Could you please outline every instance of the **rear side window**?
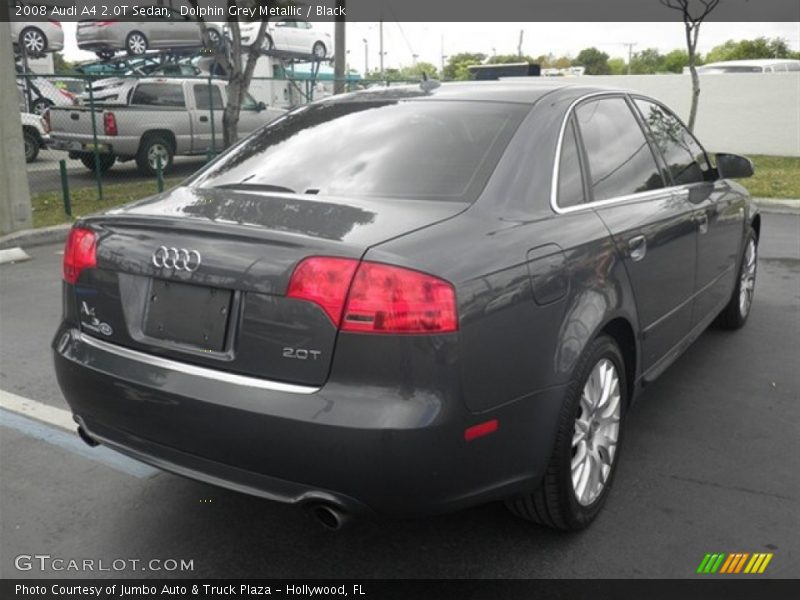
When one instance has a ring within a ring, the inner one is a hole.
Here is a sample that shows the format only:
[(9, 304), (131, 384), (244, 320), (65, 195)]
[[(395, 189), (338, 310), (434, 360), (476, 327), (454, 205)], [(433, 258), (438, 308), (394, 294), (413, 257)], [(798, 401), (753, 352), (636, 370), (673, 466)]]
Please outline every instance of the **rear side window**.
[(565, 130), (561, 149), (558, 184), (558, 205), (563, 208), (578, 205), (584, 203), (585, 199), (579, 151), (573, 120), (571, 118)]
[[(216, 109), (222, 110), (224, 107), (221, 92), (218, 86), (214, 85), (210, 86), (207, 84), (199, 84), (193, 86), (193, 93), (194, 93), (196, 108), (202, 110), (210, 110), (213, 101), (213, 109), (218, 110)], [(211, 91), (209, 92), (209, 87)]]
[(664, 158), (674, 185), (682, 185), (701, 182), (705, 181), (705, 174), (710, 170), (704, 150), (676, 116), (659, 105), (642, 99), (635, 99), (636, 104), (649, 128), (654, 143)]
[(130, 104), (170, 107), (185, 107), (185, 100), (182, 86), (178, 84), (152, 83), (142, 83), (135, 88)]
[(586, 152), (590, 174), (590, 184), (594, 202), (656, 189), (664, 187), (663, 179), (646, 138), (634, 114), (624, 98), (612, 97), (587, 102), (579, 105), (575, 112)]
[(528, 105), (495, 102), (377, 99), (333, 101), (305, 106), (277, 119), (224, 154), (196, 177), (193, 184), (202, 187), (233, 186), (278, 186), (295, 192), (355, 197), (370, 196), (415, 200), (474, 201), (483, 188), (521, 120), (530, 109)]

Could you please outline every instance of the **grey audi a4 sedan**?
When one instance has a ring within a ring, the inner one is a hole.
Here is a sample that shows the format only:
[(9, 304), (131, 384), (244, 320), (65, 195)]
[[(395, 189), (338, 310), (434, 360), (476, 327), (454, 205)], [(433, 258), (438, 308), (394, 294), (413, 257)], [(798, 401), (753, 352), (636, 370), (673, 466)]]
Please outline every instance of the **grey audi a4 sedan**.
[(290, 111), (243, 140), (174, 190), (75, 223), (64, 253), (63, 319), (53, 342), (57, 378), (87, 444), (99, 443), (167, 471), (280, 502), (304, 506), (324, 524), (337, 528), (351, 515), (410, 516), (439, 513), (502, 499), (516, 515), (563, 530), (577, 530), (591, 523), (607, 498), (619, 459), (626, 412), (643, 387), (652, 383), (712, 322), (735, 329), (746, 322), (753, 298), (760, 219), (739, 179), (753, 174), (749, 159), (727, 153), (712, 157), (664, 104), (633, 92), (551, 83), (484, 82), (371, 90), (332, 98)]

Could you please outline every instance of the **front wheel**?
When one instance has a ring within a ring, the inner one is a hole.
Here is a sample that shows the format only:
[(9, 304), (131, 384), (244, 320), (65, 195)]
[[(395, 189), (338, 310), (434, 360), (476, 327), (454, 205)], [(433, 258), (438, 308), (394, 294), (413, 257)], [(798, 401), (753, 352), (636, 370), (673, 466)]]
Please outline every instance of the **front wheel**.
[(321, 60), (325, 58), (327, 54), (326, 46), (321, 42), (316, 42), (312, 49), (312, 53), (317, 59)]
[(757, 266), (757, 238), (754, 230), (750, 228), (745, 238), (743, 254), (741, 259), (739, 272), (733, 292), (729, 301), (717, 319), (718, 324), (727, 329), (739, 329), (746, 323), (751, 310), (754, 294)]
[(44, 98), (37, 98), (31, 105), (31, 112), (37, 115), (43, 115), (53, 104), (52, 102)]
[(135, 31), (130, 33), (129, 33), (126, 39), (126, 50), (129, 55), (136, 56), (144, 54), (148, 48), (148, 43), (146, 37), (141, 32)]
[(615, 341), (604, 334), (590, 344), (579, 363), (568, 387), (559, 420), (555, 443), (548, 467), (539, 488), (531, 494), (507, 501), (507, 505), (514, 514), (540, 524), (567, 531), (583, 529), (594, 520), (605, 502), (614, 476), (619, 453), (623, 415), (628, 396), (623, 358)]
[(47, 48), (47, 39), (43, 33), (38, 29), (34, 27), (28, 27), (21, 32), (19, 38), (19, 43), (25, 50), (27, 54), (35, 56), (42, 55)]

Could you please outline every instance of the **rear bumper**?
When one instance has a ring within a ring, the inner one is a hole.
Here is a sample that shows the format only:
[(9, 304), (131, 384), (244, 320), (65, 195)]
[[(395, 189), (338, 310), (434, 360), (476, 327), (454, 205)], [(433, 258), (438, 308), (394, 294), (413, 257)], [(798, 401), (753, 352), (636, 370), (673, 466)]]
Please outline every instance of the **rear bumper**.
[[(99, 442), (156, 467), (223, 487), (290, 504), (329, 503), (353, 513), (389, 516), (413, 516), (439, 513), (531, 491), (538, 482), (549, 460), (563, 388), (551, 388), (478, 416), (468, 412), (461, 400), (443, 392), (448, 383), (435, 390), (407, 390), (348, 385), (332, 380), (319, 389), (242, 377), (154, 357), (95, 340), (63, 325), (54, 341), (57, 379), (77, 421)], [(464, 428), (495, 418), (500, 421), (498, 432), (469, 442), (464, 441)]]

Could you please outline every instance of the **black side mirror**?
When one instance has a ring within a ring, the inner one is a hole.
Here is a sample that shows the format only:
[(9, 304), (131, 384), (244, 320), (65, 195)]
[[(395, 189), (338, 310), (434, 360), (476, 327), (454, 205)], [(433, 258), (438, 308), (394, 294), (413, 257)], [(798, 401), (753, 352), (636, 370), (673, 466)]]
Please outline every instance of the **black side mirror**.
[(257, 112), (260, 112), (266, 110), (267, 106), (266, 105), (263, 101), (259, 101), (256, 106), (256, 107)]
[(746, 157), (740, 155), (724, 153), (718, 153), (715, 155), (716, 159), (717, 168), (720, 178), (726, 178), (735, 179), (752, 177), (754, 174), (754, 167), (752, 161)]

